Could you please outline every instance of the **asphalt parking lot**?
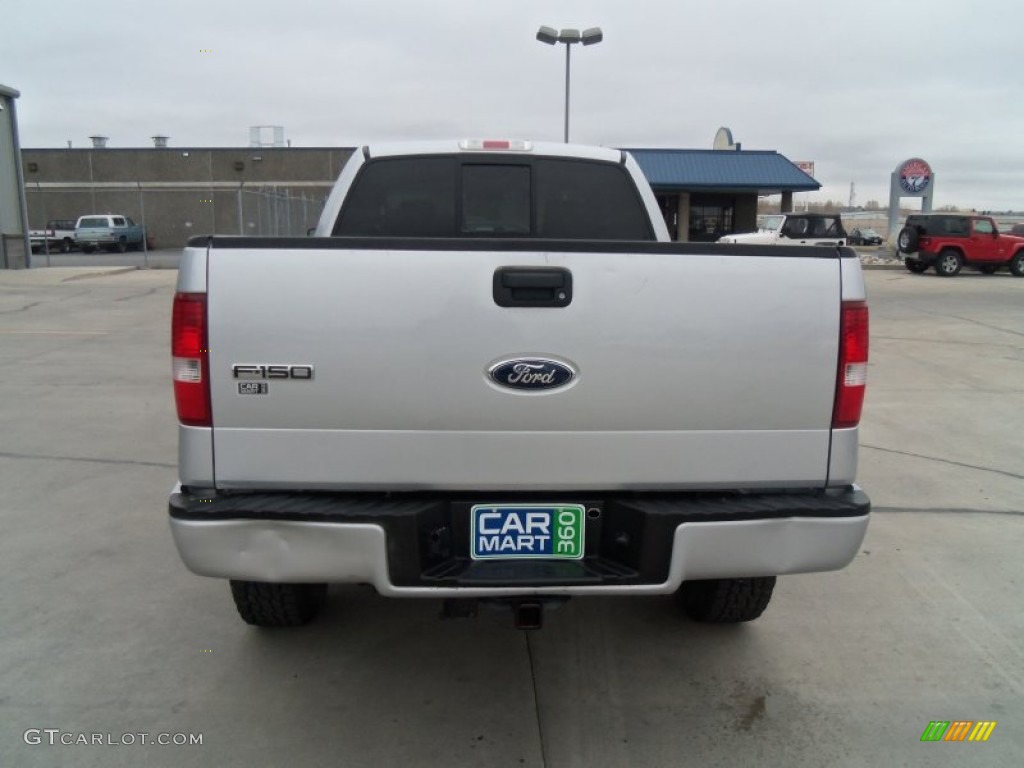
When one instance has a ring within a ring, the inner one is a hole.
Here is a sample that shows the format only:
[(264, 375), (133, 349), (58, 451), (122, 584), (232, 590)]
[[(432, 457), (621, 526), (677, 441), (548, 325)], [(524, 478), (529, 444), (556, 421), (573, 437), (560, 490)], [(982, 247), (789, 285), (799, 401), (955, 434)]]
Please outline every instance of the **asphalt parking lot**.
[[(861, 555), (843, 572), (781, 578), (766, 615), (747, 626), (710, 628), (677, 616), (669, 598), (575, 600), (550, 615), (542, 632), (517, 632), (504, 612), (442, 623), (433, 601), (388, 601), (363, 588), (335, 588), (324, 616), (308, 628), (277, 632), (252, 629), (237, 619), (226, 584), (188, 574), (177, 558), (166, 524), (166, 496), (175, 479), (176, 446), (168, 345), (174, 270), (137, 270), (110, 274), (85, 268), (0, 273), (0, 531), (0, 766), (580, 766), (1015, 766), (1024, 752), (1024, 377), (1024, 280), (966, 272), (952, 280), (891, 270), (866, 271), (872, 315), (870, 383), (863, 424), (860, 480), (876, 509)], [(932, 720), (997, 721), (986, 743), (921, 743), (922, 732)], [(195, 739), (199, 744), (144, 745), (140, 736)]]

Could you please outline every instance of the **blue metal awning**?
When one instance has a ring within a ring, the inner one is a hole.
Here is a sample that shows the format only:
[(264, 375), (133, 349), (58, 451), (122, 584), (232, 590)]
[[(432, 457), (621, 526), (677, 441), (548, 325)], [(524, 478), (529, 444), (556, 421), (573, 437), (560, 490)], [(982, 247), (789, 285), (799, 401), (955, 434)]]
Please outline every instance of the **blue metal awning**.
[(627, 149), (637, 161), (651, 186), (657, 191), (681, 191), (700, 190), (743, 191), (761, 194), (770, 194), (788, 191), (794, 192), (819, 190), (822, 185), (795, 166), (790, 160), (774, 151), (667, 149)]

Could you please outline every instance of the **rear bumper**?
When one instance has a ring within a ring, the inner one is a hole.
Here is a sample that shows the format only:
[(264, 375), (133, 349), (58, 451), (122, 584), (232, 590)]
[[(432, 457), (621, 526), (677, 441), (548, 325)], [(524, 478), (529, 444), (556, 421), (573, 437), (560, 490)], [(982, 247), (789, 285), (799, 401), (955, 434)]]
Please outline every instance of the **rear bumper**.
[[(856, 556), (868, 524), (870, 500), (853, 486), (843, 491), (791, 494), (636, 494), (577, 500), (600, 513), (587, 519), (586, 555), (582, 561), (472, 561), (468, 556), (468, 509), (477, 499), (428, 495), (274, 494), (230, 494), (196, 498), (177, 488), (169, 499), (170, 523), (176, 545), (187, 568), (200, 575), (253, 581), (369, 583), (382, 595), (413, 597), (671, 593), (687, 580), (765, 576), (841, 569)], [(504, 495), (500, 501), (524, 500), (522, 495)]]

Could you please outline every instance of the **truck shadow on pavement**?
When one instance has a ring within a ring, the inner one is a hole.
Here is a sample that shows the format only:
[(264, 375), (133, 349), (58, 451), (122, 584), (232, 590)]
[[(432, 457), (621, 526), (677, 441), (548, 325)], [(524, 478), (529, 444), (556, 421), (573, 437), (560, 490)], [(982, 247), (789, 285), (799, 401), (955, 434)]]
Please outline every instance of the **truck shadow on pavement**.
[[(764, 674), (771, 666), (767, 645), (776, 635), (751, 625), (700, 625), (682, 617), (670, 597), (577, 598), (545, 616), (545, 629), (529, 632), (513, 629), (510, 612), (481, 610), (476, 619), (439, 620), (439, 600), (395, 600), (378, 597), (370, 587), (334, 587), (319, 621), (294, 631), (239, 628), (230, 675), (245, 680), (246, 694), (236, 703), (278, 701), (278, 733), (289, 739), (329, 740), (331, 753), (348, 766), (373, 754), (375, 764), (627, 765), (661, 760), (658, 756), (704, 734), (727, 733), (755, 736), (772, 703)], [(728, 752), (709, 739), (701, 749)]]

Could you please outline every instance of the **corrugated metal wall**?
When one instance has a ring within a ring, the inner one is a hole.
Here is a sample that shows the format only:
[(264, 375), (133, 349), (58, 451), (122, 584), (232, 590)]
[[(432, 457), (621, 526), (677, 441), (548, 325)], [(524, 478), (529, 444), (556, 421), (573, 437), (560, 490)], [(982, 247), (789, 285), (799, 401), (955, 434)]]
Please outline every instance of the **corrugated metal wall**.
[(121, 213), (145, 225), (156, 247), (182, 247), (191, 236), (207, 234), (302, 235), (317, 222), (328, 193), (352, 150), (348, 149), (267, 148), (211, 149), (180, 148), (104, 149), (25, 149), (23, 159), (30, 226), (42, 228), (48, 220), (98, 213)]

